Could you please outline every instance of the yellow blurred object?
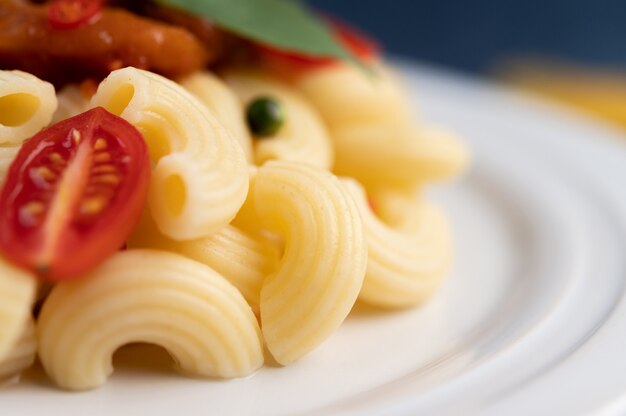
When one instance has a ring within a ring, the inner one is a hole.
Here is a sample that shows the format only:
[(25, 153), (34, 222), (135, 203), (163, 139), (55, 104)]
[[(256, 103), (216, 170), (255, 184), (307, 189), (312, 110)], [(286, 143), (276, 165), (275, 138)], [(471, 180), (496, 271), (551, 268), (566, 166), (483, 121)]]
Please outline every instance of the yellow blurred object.
[(500, 77), (513, 84), (546, 97), (577, 108), (615, 123), (626, 129), (626, 71), (622, 72), (606, 69), (577, 67), (573, 65), (540, 61), (528, 61), (514, 61), (501, 66), (497, 73)]

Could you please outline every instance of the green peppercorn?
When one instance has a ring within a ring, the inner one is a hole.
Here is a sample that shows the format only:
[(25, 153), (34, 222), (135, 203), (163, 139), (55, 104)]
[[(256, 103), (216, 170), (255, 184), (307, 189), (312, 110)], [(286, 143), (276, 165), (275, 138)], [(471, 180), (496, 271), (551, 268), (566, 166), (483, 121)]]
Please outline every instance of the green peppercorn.
[(284, 123), (284, 113), (281, 105), (276, 99), (268, 97), (258, 97), (248, 104), (246, 112), (246, 119), (249, 127), (252, 133), (257, 136), (262, 137), (270, 136), (274, 134), (281, 128)]

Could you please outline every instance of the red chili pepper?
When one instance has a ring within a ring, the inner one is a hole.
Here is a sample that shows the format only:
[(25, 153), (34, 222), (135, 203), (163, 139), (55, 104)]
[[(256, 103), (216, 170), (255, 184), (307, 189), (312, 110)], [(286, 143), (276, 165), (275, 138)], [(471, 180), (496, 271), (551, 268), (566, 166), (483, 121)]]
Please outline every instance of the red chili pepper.
[(105, 0), (53, 0), (48, 7), (48, 19), (49, 23), (53, 28), (62, 30), (73, 29), (83, 25), (94, 21), (100, 17)]

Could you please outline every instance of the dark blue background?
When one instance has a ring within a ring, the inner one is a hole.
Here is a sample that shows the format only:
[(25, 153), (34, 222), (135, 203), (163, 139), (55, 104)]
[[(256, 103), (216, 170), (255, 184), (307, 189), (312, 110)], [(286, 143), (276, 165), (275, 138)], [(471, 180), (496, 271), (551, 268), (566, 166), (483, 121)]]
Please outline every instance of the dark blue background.
[(310, 0), (309, 4), (350, 20), (382, 41), (388, 51), (426, 61), (472, 71), (483, 71), (491, 69), (493, 64), (506, 57), (525, 55), (555, 57), (578, 62), (626, 67), (626, 0), (530, 0), (524, 1), (490, 0)]

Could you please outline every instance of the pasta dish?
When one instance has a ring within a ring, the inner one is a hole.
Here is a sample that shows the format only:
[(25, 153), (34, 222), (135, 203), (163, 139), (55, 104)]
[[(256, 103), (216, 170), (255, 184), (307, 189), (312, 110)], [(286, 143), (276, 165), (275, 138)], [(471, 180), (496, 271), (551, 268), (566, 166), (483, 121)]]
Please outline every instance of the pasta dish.
[[(112, 355), (128, 343), (151, 343), (165, 348), (181, 372), (197, 377), (224, 378), (243, 377), (261, 369), (267, 356), (284, 366), (303, 358), (336, 331), (358, 301), (384, 310), (417, 306), (434, 293), (452, 262), (452, 234), (443, 211), (424, 196), (425, 186), (460, 175), (468, 163), (468, 154), (456, 134), (413, 117), (402, 83), (373, 40), (331, 17), (320, 17), (297, 3), (261, 1), (277, 15), (290, 12), (299, 23), (291, 38), (274, 35), (287, 20), (278, 20), (275, 28), (236, 21), (227, 0), (197, 12), (182, 1), (0, 0), (0, 353), (0, 377), (9, 380), (31, 366), (37, 357), (50, 380), (63, 389), (82, 390), (101, 387), (112, 372)], [(319, 51), (298, 49), (318, 45), (314, 39), (295, 46), (300, 29), (320, 32)], [(261, 20), (271, 18), (257, 10), (254, 0), (241, 1)]]

